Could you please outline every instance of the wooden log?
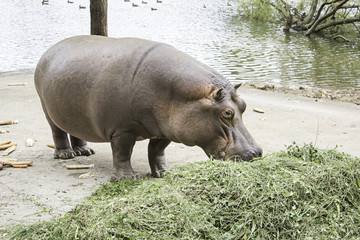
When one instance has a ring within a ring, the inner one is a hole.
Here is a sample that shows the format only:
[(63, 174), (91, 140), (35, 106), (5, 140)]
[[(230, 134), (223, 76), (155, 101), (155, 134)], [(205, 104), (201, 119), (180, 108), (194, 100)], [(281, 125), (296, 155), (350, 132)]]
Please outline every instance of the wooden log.
[(31, 166), (33, 163), (33, 161), (25, 161), (19, 162), (18, 159), (12, 158), (0, 158), (0, 164), (4, 166), (6, 165), (11, 166), (17, 168), (15, 167), (21, 168), (25, 166), (28, 167), (26, 166)]
[(56, 149), (55, 148), (55, 146), (50, 144), (46, 145), (50, 148)]
[(66, 165), (65, 167), (70, 170), (77, 169), (85, 169), (94, 168), (94, 164), (89, 164), (91, 165)]
[(25, 165), (29, 166), (33, 164), (33, 161), (24, 161), (22, 162), (12, 162), (10, 165), (14, 167), (14, 166)]
[(259, 113), (265, 113), (265, 111), (261, 109), (255, 108), (253, 108), (253, 111)]
[(16, 162), (18, 162), (18, 159), (14, 158), (0, 158), (0, 164), (5, 165), (11, 165)]
[(94, 176), (94, 173), (92, 172), (87, 172), (89, 173), (81, 174), (79, 177), (79, 179), (85, 179), (90, 178)]
[(26, 168), (30, 165), (14, 165), (11, 167), (18, 168)]
[(10, 141), (3, 141), (5, 142), (0, 142), (0, 146), (10, 144), (12, 142)]
[(19, 121), (17, 120), (8, 120), (4, 121), (0, 121), (0, 125), (7, 125), (14, 124), (18, 124)]
[(12, 146), (8, 148), (4, 151), (2, 155), (5, 156), (7, 156), (16, 149), (16, 145), (12, 145)]
[(10, 144), (0, 145), (0, 150), (4, 150), (9, 148), (13, 146), (16, 146), (18, 144), (16, 143), (12, 143)]
[(24, 86), (28, 83), (8, 83), (8, 86)]

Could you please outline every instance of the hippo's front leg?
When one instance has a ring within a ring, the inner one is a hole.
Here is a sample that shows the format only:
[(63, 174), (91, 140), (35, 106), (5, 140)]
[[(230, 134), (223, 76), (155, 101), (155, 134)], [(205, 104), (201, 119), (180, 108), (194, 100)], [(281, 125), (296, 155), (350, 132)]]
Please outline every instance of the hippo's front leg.
[(122, 134), (119, 136), (113, 137), (111, 140), (111, 144), (113, 155), (113, 164), (115, 171), (112, 177), (111, 176), (111, 181), (115, 181), (120, 180), (126, 178), (135, 178), (136, 176), (131, 166), (130, 158), (132, 153), (133, 147), (136, 141), (136, 137), (133, 133), (127, 132)]
[(158, 178), (162, 177), (167, 168), (165, 158), (164, 152), (165, 148), (169, 145), (171, 141), (167, 139), (151, 139), (148, 146), (148, 155), (151, 172), (153, 176)]

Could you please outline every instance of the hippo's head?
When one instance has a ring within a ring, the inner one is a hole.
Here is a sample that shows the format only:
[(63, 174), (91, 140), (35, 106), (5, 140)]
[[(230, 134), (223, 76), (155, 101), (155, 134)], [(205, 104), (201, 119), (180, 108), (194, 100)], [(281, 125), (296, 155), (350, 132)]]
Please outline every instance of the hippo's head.
[(227, 159), (235, 157), (239, 157), (243, 160), (248, 161), (256, 157), (261, 157), (262, 153), (262, 149), (258, 146), (245, 127), (242, 120), (242, 116), (246, 108), (246, 103), (237, 95), (236, 90), (240, 85), (234, 86), (229, 83), (219, 87), (213, 85), (201, 90), (201, 94), (194, 94), (191, 96), (198, 95), (204, 96), (177, 106), (182, 110), (172, 115), (171, 124), (175, 141), (183, 143), (190, 146), (195, 145), (200, 146), (208, 156), (212, 156), (216, 159)]

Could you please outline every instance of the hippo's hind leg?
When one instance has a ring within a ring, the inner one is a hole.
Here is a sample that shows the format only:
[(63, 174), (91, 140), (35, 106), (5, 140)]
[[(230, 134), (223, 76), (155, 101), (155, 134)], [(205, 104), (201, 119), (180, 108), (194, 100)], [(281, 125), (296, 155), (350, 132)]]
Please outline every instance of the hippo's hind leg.
[(57, 159), (68, 159), (73, 158), (75, 157), (75, 153), (71, 147), (70, 146), (69, 140), (68, 138), (68, 134), (56, 126), (52, 120), (49, 117), (45, 110), (44, 111), (47, 119), (52, 131), (53, 141), (54, 139), (55, 149), (54, 158)]
[(71, 143), (71, 147), (69, 142), (68, 133), (67, 133), (56, 126), (49, 116), (46, 109), (43, 104), (42, 104), (45, 115), (48, 122), (52, 131), (53, 141), (54, 139), (55, 149), (54, 158), (57, 159), (68, 159), (73, 158), (76, 156), (84, 155), (88, 156), (95, 153), (89, 146), (88, 148), (87, 142), (81, 139), (79, 139), (73, 136), (70, 136)]
[(164, 151), (166, 147), (170, 144), (171, 141), (167, 139), (151, 139), (148, 146), (148, 157), (152, 175), (158, 178), (162, 177), (167, 167), (165, 159)]
[(90, 156), (91, 154), (95, 154), (94, 150), (90, 148), (87, 144), (87, 142), (83, 140), (70, 135), (71, 145), (74, 152), (76, 156), (79, 156), (83, 155)]

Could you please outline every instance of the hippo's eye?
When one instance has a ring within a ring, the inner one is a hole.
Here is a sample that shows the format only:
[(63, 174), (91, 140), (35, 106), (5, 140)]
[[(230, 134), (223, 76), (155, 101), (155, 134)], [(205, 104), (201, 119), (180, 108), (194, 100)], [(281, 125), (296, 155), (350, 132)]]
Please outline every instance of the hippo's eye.
[(232, 118), (234, 114), (232, 110), (230, 109), (226, 109), (228, 110), (223, 111), (222, 116), (223, 114), (223, 117), (227, 119), (231, 119)]

